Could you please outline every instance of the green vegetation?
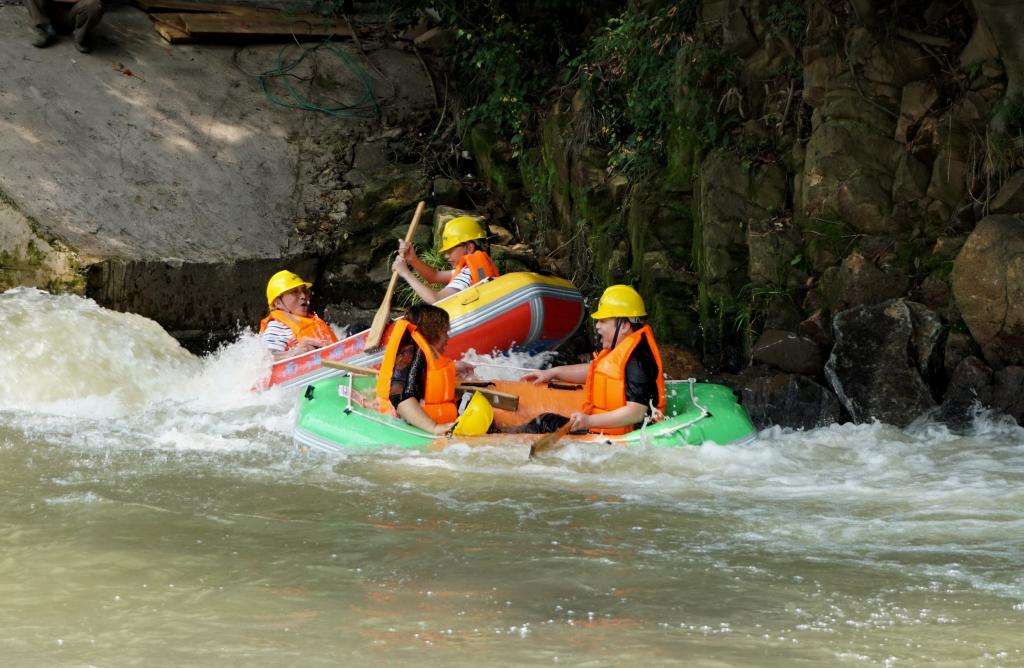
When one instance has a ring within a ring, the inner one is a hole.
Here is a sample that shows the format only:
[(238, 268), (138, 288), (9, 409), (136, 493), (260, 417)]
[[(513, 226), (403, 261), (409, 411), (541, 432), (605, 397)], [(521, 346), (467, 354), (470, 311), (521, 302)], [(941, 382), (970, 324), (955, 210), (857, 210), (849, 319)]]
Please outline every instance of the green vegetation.
[(807, 18), (806, 11), (802, 3), (798, 3), (793, 0), (786, 0), (769, 8), (766, 12), (764, 17), (769, 30), (775, 35), (798, 43), (802, 41), (807, 28)]
[[(417, 255), (419, 259), (432, 268), (441, 270), (450, 268), (447, 261), (442, 253), (436, 250), (432, 245), (426, 248), (417, 248)], [(422, 300), (408, 284), (399, 278), (399, 283), (395, 293), (395, 303), (398, 307), (403, 309), (422, 302)]]
[(726, 142), (729, 132), (740, 120), (734, 113), (718, 109), (720, 93), (735, 83), (738, 60), (718, 49), (707, 37), (696, 34), (698, 3), (673, 3), (650, 14), (631, 8), (610, 19), (592, 40), (590, 46), (569, 64), (585, 105), (580, 130), (583, 143), (593, 143), (609, 150), (609, 169), (639, 180), (667, 164), (667, 143), (683, 129), (703, 149)]

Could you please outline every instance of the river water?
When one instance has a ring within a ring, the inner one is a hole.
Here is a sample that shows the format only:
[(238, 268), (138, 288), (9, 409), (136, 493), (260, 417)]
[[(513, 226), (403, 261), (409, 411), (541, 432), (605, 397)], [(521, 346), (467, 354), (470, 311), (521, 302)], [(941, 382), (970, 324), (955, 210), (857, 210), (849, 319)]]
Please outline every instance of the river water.
[(296, 396), (281, 391), (249, 392), (260, 373), (260, 348), (251, 334), (205, 358), (193, 357), (150, 320), (101, 309), (89, 300), (22, 289), (0, 294), (0, 656), (6, 665), (261, 665), (394, 664), (667, 665), (1023, 665), (1024, 651), (1024, 429), (984, 414), (966, 436), (927, 422), (902, 431), (878, 424), (835, 426), (806, 433), (768, 429), (753, 446), (662, 450), (572, 446), (530, 463), (524, 446), (411, 454), (394, 450), (335, 457), (299, 455), (290, 441)]

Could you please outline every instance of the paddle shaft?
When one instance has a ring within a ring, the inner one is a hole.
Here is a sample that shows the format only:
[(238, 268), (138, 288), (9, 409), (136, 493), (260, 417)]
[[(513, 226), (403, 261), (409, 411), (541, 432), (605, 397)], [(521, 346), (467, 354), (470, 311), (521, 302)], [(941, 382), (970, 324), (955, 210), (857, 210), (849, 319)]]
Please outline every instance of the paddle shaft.
[[(366, 348), (373, 348), (380, 345), (385, 329), (390, 317), (391, 301), (399, 278), (397, 271), (393, 271), (382, 303), (375, 315), (366, 339)], [(425, 201), (420, 201), (414, 213), (405, 238), (406, 243), (411, 243), (416, 228), (426, 206)]]
[(321, 363), (324, 366), (337, 369), (351, 373), (355, 375), (377, 375), (377, 370), (370, 368), (333, 360), (325, 360)]

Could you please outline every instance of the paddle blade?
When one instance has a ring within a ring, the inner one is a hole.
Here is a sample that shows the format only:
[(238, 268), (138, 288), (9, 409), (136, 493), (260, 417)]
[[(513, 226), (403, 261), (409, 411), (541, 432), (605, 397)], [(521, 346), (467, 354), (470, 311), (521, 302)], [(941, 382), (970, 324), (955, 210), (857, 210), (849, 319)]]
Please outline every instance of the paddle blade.
[(544, 435), (531, 445), (529, 457), (533, 458), (542, 453), (548, 451), (553, 450), (561, 439), (570, 432), (570, 422), (565, 422), (567, 423), (554, 432)]
[(367, 335), (365, 346), (367, 350), (377, 347), (381, 345), (384, 333), (387, 326), (390, 321), (390, 299), (387, 299), (379, 308), (375, 315)]

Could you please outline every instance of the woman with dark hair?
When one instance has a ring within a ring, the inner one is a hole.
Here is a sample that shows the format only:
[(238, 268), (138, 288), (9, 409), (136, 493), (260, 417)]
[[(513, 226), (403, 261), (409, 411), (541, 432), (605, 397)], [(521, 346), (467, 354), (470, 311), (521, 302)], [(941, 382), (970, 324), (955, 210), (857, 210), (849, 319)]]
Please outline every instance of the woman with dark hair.
[(381, 412), (398, 416), (413, 426), (440, 435), (448, 433), (458, 416), (455, 398), (457, 381), (455, 363), (444, 354), (449, 332), (449, 314), (442, 309), (424, 303), (410, 308), (405, 319), (396, 321), (386, 345), (377, 383), (377, 396)]

